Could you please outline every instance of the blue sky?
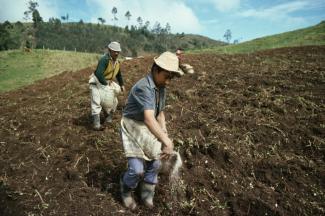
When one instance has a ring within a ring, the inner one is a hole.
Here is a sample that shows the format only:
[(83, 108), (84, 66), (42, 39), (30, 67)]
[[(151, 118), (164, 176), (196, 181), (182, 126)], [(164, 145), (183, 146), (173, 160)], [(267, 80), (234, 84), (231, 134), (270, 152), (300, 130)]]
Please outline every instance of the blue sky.
[[(157, 21), (163, 26), (169, 23), (173, 33), (189, 33), (198, 34), (218, 40), (224, 40), (223, 36), (226, 30), (230, 29), (232, 33), (232, 40), (244, 41), (315, 25), (325, 19), (325, 0), (249, 0), (38, 0), (39, 5), (38, 9), (43, 19), (47, 21), (51, 17), (55, 17), (59, 18), (64, 15), (69, 14), (69, 21), (78, 21), (81, 19), (85, 22), (97, 23), (99, 17), (105, 18), (107, 24), (115, 25), (124, 27), (126, 25), (137, 24), (136, 19), (140, 16), (144, 21), (149, 21), (151, 28)], [(0, 0), (0, 22), (7, 20), (11, 22), (19, 21), (23, 21), (23, 13), (27, 8), (27, 4), (28, 0)], [(118, 20), (115, 24), (112, 19), (113, 15), (111, 12), (113, 7), (117, 7), (117, 16)], [(129, 10), (132, 16), (129, 22), (126, 18), (125, 14)]]

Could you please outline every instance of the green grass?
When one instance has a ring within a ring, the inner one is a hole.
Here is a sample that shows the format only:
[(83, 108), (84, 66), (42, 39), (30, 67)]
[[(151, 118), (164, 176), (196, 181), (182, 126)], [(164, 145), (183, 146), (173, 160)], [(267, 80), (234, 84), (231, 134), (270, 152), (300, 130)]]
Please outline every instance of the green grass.
[(313, 45), (325, 45), (325, 21), (322, 21), (321, 23), (315, 26), (297, 30), (275, 35), (260, 38), (234, 45), (235, 44), (206, 49), (196, 50), (191, 51), (191, 53), (200, 53), (204, 52), (213, 53), (223, 53), (227, 54), (240, 53), (249, 53), (261, 50), (271, 49), (285, 47), (291, 47)]
[(0, 92), (3, 92), (12, 90), (31, 84), (37, 80), (43, 79), (60, 73), (66, 71), (74, 71), (91, 66), (97, 63), (99, 55), (97, 54), (84, 53), (65, 51), (41, 50), (34, 50), (31, 52), (24, 52), (20, 50), (13, 50), (11, 51), (4, 51), (0, 52)]

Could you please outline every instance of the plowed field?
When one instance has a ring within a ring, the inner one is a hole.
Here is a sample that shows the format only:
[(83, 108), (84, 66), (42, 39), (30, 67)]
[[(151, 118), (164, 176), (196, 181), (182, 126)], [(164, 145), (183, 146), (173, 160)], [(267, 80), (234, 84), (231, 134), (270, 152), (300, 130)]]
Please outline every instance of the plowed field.
[[(314, 47), (287, 48), (249, 54), (233, 55), (216, 55), (212, 54), (188, 55), (184, 61), (193, 65), (196, 73), (173, 80), (168, 89), (166, 116), (168, 131), (183, 159), (183, 168), (176, 188), (172, 188), (165, 177), (161, 175), (155, 198), (155, 209), (149, 210), (141, 205), (134, 213), (123, 208), (119, 194), (119, 175), (126, 167), (119, 131), (119, 123), (126, 95), (119, 96), (119, 106), (111, 124), (106, 124), (103, 131), (91, 130), (89, 92), (87, 81), (94, 68), (89, 68), (73, 73), (68, 71), (54, 77), (40, 81), (30, 86), (0, 95), (0, 215), (184, 215), (325, 215), (325, 46)], [(152, 63), (152, 57), (124, 61), (122, 68), (127, 91), (139, 79), (147, 73)]]

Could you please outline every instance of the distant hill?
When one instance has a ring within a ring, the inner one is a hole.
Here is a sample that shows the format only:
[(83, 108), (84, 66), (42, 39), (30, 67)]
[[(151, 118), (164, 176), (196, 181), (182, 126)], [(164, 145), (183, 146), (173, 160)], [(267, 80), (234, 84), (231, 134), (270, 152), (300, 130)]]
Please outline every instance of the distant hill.
[(128, 26), (124, 28), (107, 25), (78, 22), (61, 23), (59, 19), (52, 18), (47, 22), (41, 22), (36, 25), (32, 23), (11, 23), (7, 22), (0, 24), (0, 32), (1, 36), (0, 43), (0, 50), (15, 49), (27, 46), (27, 47), (63, 50), (67, 50), (102, 53), (106, 45), (111, 41), (119, 41), (122, 46), (122, 55), (127, 56), (134, 56), (143, 55), (149, 53), (159, 53), (168, 50), (172, 51), (179, 47), (186, 49), (199, 49), (224, 45), (222, 42), (198, 35), (184, 34), (171, 34), (170, 29), (157, 26), (153, 29), (146, 26), (139, 27), (135, 26)]
[(174, 38), (176, 44), (180, 44), (181, 47), (185, 49), (198, 49), (198, 47), (204, 48), (212, 47), (216, 47), (228, 45), (226, 43), (221, 41), (217, 41), (207, 37), (199, 35), (191, 34), (184, 34), (182, 37), (182, 34), (178, 34), (178, 35), (179, 36)]
[(197, 49), (192, 52), (207, 52), (230, 53), (242, 53), (253, 52), (255, 51), (269, 49), (285, 47), (293, 47), (311, 45), (325, 45), (325, 21), (322, 22), (314, 26), (306, 28), (269, 36), (264, 37), (260, 38), (234, 45), (235, 44), (225, 46), (205, 49), (205, 48), (201, 49)]

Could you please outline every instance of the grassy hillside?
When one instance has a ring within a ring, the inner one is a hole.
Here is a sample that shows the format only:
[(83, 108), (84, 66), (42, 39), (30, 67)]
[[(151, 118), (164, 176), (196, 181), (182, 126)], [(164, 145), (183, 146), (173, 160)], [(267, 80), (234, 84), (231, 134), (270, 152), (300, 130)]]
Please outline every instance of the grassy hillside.
[(31, 52), (24, 52), (17, 50), (5, 51), (0, 52), (0, 92), (8, 91), (14, 89), (30, 84), (37, 80), (52, 76), (65, 71), (74, 71), (96, 64), (98, 59), (98, 54), (81, 53), (77, 52), (61, 51), (35, 50)]
[(128, 26), (124, 28), (114, 26), (77, 22), (61, 23), (60, 19), (50, 19), (49, 22), (41, 22), (35, 27), (30, 23), (14, 23), (6, 22), (0, 25), (0, 50), (17, 49), (28, 45), (31, 47), (40, 49), (45, 48), (60, 50), (66, 50), (88, 52), (102, 52), (103, 48), (111, 41), (119, 41), (122, 46), (122, 55), (127, 56), (134, 56), (157, 53), (160, 53), (167, 50), (176, 50), (177, 47), (182, 47), (185, 49), (196, 49), (220, 46), (225, 43), (205, 37), (197, 35), (188, 35), (183, 33), (172, 34), (170, 29), (159, 26)]
[(269, 36), (238, 44), (219, 47), (207, 49), (193, 50), (194, 53), (199, 52), (207, 52), (230, 53), (242, 53), (253, 52), (255, 51), (269, 49), (285, 47), (291, 47), (311, 45), (325, 45), (325, 21), (322, 22), (315, 26), (297, 30), (275, 35)]
[(178, 46), (183, 48), (187, 50), (189, 49), (193, 49), (211, 47), (217, 47), (226, 45), (226, 43), (221, 41), (217, 41), (204, 36), (191, 34), (187, 34), (181, 35), (183, 34), (177, 34), (175, 38), (173, 39), (176, 47), (176, 44), (178, 44)]
[(177, 34), (171, 34), (170, 31), (163, 28), (155, 29), (145, 27), (139, 28), (141, 27), (122, 28), (114, 26), (85, 23), (56, 23), (50, 22), (41, 24), (39, 27), (36, 35), (37, 41), (36, 47), (39, 48), (62, 49), (82, 51), (91, 52), (100, 52), (109, 41), (120, 41), (122, 48), (122, 55), (127, 56), (135, 56), (156, 53), (160, 53), (167, 50), (176, 50), (177, 47), (182, 47), (185, 49), (193, 49), (213, 47), (223, 45), (223, 43), (209, 38), (197, 35)]

